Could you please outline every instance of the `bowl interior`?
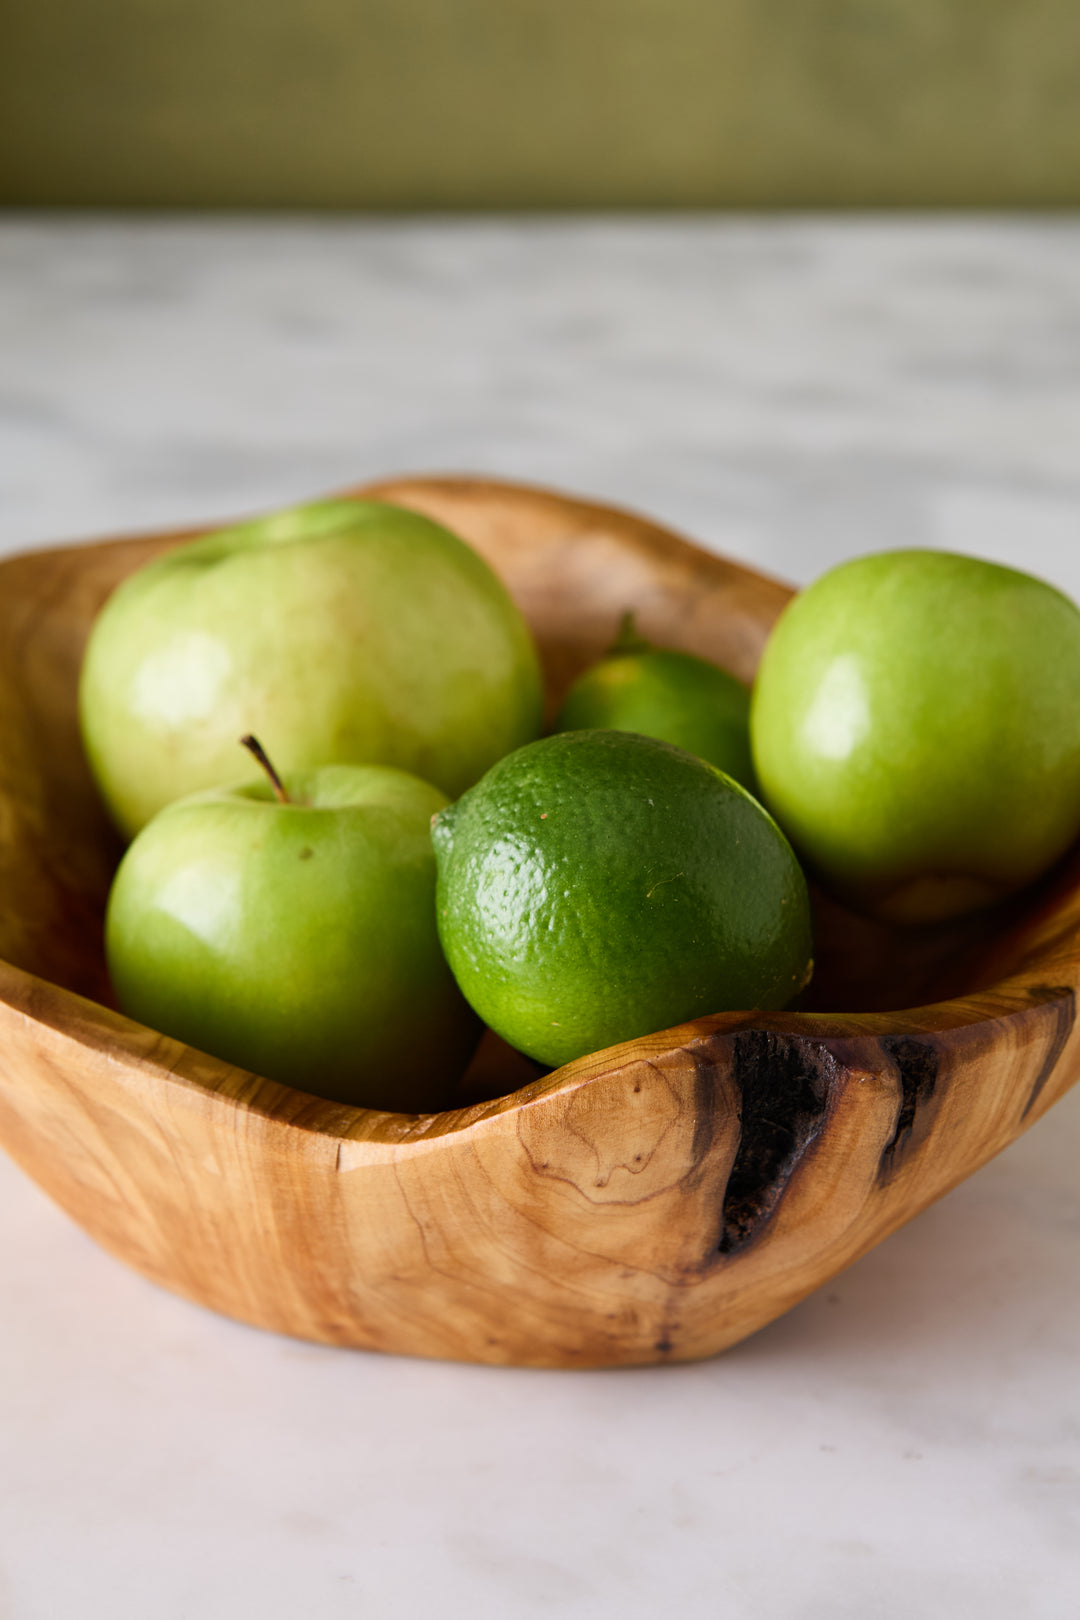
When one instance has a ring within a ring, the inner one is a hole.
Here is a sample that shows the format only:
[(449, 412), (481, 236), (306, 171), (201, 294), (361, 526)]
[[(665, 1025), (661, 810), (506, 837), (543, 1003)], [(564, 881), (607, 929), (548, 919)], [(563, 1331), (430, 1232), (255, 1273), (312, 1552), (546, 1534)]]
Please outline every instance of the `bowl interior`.
[[(111, 589), (136, 566), (185, 537), (177, 534), (30, 553), (0, 564), (0, 878), (7, 902), (0, 913), (0, 957), (58, 986), (113, 1005), (103, 957), (102, 924), (106, 896), (121, 847), (102, 810), (79, 743), (76, 708), (78, 670), (88, 627)], [(624, 610), (632, 608), (645, 635), (711, 657), (748, 681), (769, 629), (790, 594), (784, 586), (694, 548), (639, 519), (536, 492), (462, 481), (433, 480), (381, 486), (378, 493), (439, 517), (477, 546), (502, 575), (532, 623), (544, 660), (550, 704), (556, 706), (571, 679), (607, 648)], [(1007, 975), (1021, 958), (1029, 931), (1080, 882), (1080, 866), (1074, 853), (1034, 889), (990, 913), (932, 928), (900, 930), (859, 917), (822, 894), (815, 893), (816, 973), (805, 1007), (810, 1011), (860, 1013), (917, 1007), (979, 990)], [(509, 1093), (537, 1077), (541, 1070), (489, 1036), (463, 1085), (462, 1102)]]

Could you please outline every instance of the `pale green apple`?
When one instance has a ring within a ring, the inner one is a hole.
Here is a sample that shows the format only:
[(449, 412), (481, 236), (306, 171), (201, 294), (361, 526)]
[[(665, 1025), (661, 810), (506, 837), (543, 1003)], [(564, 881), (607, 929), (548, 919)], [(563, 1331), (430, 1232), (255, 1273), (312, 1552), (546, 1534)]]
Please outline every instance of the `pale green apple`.
[(420, 515), (385, 503), (337, 500), (301, 507), (183, 544), (132, 574), (113, 594), (96, 622), (88, 644), (80, 687), (80, 713), (85, 749), (110, 812), (129, 837), (174, 798), (236, 778), (236, 737), (256, 731), (283, 772), (332, 763), (385, 763), (414, 773), (454, 796), (480, 777), (497, 758), (539, 734), (542, 706), (539, 662), (528, 628), (503, 585), (478, 554), (444, 528)]
[(317, 1095), (357, 1105), (414, 1113), (444, 1108), (477, 1042), (480, 1026), (456, 987), (439, 945), (435, 912), (435, 864), (429, 832), (431, 816), (447, 803), (444, 794), (411, 775), (386, 767), (333, 766), (283, 777), (291, 803), (278, 803), (267, 781), (193, 795), (170, 804), (137, 835), (120, 864), (109, 899), (106, 928), (107, 960), (120, 1007), (132, 1018), (233, 1064)]
[(832, 886), (857, 905), (893, 921), (929, 922), (978, 908), (1027, 884), (1053, 863), (1080, 833), (1080, 610), (1056, 589), (1019, 571), (930, 549), (868, 555), (835, 568), (794, 599), (780, 618), (765, 649), (752, 700), (751, 731), (755, 764), (764, 800), (803, 857)]

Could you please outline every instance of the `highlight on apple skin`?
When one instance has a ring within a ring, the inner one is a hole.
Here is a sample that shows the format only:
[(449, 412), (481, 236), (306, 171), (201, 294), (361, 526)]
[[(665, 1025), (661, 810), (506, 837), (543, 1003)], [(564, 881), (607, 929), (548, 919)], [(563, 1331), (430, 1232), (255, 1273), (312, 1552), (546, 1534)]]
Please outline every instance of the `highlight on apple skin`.
[(1025, 573), (964, 556), (923, 549), (867, 555), (831, 570), (793, 600), (780, 617), (766, 646), (753, 693), (750, 731), (762, 797), (811, 869), (849, 904), (893, 922), (919, 925), (976, 910), (1030, 883), (1062, 855), (1080, 832), (1080, 611), (1062, 593)]
[(418, 1113), (446, 1108), (482, 1029), (457, 987), (439, 945), (435, 912), (435, 861), (430, 839), (430, 818), (448, 802), (443, 792), (391, 767), (329, 766), (317, 771), (284, 774), (285, 804), (266, 779), (204, 792), (171, 803), (139, 833), (121, 862), (111, 891), (106, 920), (106, 954), (120, 1007), (129, 1017), (226, 1061), (301, 1090), (352, 1105)]
[(543, 693), (538, 656), (527, 625), (503, 584), (479, 555), (444, 527), (414, 512), (384, 503), (342, 499), (302, 506), (181, 544), (130, 575), (109, 598), (89, 637), (80, 683), (79, 708), (85, 750), (110, 814), (129, 838), (166, 804), (189, 793), (235, 780), (237, 737), (256, 731), (283, 773), (334, 763), (380, 763), (410, 771), (455, 797), (504, 754), (539, 735)]

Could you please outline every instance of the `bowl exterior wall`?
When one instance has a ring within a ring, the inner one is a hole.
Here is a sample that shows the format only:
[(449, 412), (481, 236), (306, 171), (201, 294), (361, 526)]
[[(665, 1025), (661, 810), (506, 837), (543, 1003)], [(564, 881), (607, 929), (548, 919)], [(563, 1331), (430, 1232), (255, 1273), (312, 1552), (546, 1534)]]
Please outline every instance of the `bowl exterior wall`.
[[(455, 1113), (420, 1118), (348, 1109), (232, 1069), (110, 1012), (100, 946), (100, 914), (116, 853), (78, 748), (74, 688), (88, 625), (115, 582), (181, 535), (35, 554), (0, 564), (0, 718), (12, 743), (0, 765), (0, 871), (8, 901), (0, 932), (0, 1144), (103, 1246), (164, 1287), (254, 1325), (325, 1343), (482, 1362), (543, 1366), (610, 1366), (702, 1357), (734, 1343), (788, 1308), (1007, 1145), (1080, 1076), (1073, 1006), (1079, 974), (1080, 873), (1066, 870), (996, 944), (998, 964), (980, 994), (898, 1013), (722, 1015), (585, 1058), (511, 1095)], [(606, 647), (628, 605), (649, 638), (718, 660), (747, 681), (788, 591), (634, 517), (541, 492), (464, 480), (408, 480), (364, 491), (423, 511), (467, 537), (510, 585), (540, 641), (552, 713), (573, 677)], [(838, 947), (847, 924), (840, 915), (829, 924)]]
[(1021, 989), (1012, 1015), (903, 1036), (816, 1033), (812, 1018), (732, 1029), (715, 1019), (585, 1060), (495, 1107), (420, 1120), (358, 1114), (223, 1066), (7, 967), (0, 1010), (0, 1143), (103, 1246), (159, 1284), (241, 1321), (319, 1342), (451, 1359), (534, 1366), (612, 1366), (704, 1357), (730, 1345), (781, 1313), (1006, 1145), (1080, 1070), (1069, 995), (1038, 1003)]

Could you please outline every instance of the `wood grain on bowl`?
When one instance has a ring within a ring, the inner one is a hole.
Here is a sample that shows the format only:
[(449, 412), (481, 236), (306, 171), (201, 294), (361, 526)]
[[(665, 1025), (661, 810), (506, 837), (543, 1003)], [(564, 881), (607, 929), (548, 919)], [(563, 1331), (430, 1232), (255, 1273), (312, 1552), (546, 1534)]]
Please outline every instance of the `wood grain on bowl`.
[[(778, 1315), (997, 1153), (1063, 1094), (1080, 1072), (1073, 1003), (1079, 974), (1080, 869), (1073, 860), (1009, 908), (951, 928), (900, 934), (860, 921), (819, 897), (819, 999), (802, 1013), (718, 1015), (586, 1058), (542, 1078), (491, 1042), (471, 1078), (471, 1105), (429, 1118), (382, 1114), (334, 1105), (242, 1072), (132, 1023), (109, 1007), (100, 920), (118, 847), (104, 820), (77, 743), (75, 694), (79, 657), (94, 612), (124, 574), (181, 535), (43, 551), (0, 564), (0, 1143), (99, 1243), (162, 1285), (240, 1320), (327, 1343), (494, 1363), (589, 1367), (700, 1357), (730, 1345)], [(447, 522), (491, 560), (519, 601), (540, 640), (553, 705), (574, 675), (606, 647), (623, 610), (633, 606), (646, 636), (714, 658), (747, 679), (788, 590), (629, 515), (536, 491), (474, 480), (426, 479), (381, 484), (374, 492)]]

